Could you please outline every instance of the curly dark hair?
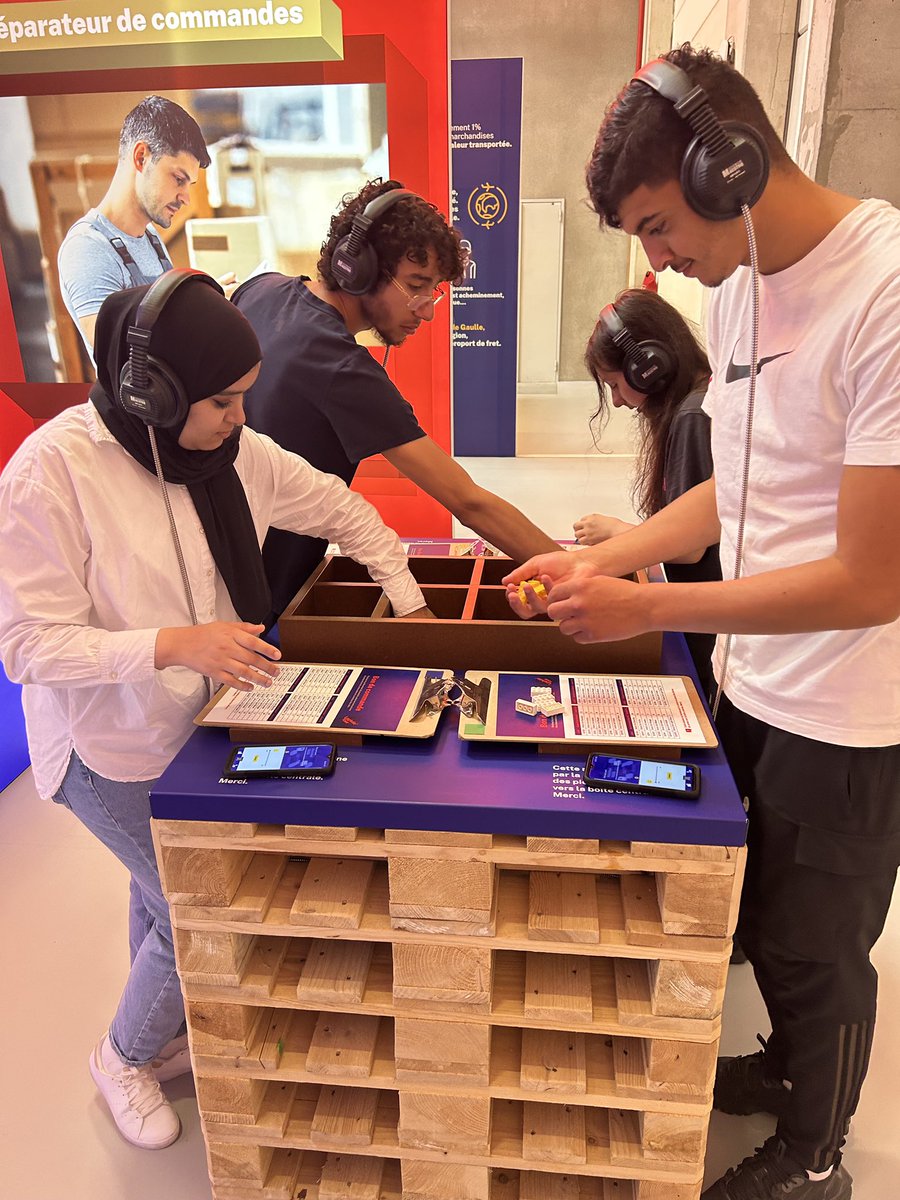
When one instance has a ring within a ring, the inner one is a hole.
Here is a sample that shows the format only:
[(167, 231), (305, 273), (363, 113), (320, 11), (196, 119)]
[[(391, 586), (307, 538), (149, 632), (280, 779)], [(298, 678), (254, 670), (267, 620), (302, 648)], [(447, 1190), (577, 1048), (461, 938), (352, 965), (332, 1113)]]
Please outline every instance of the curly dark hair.
[(201, 129), (193, 117), (177, 104), (167, 98), (153, 95), (146, 97), (127, 114), (121, 127), (119, 145), (119, 158), (123, 158), (131, 147), (139, 141), (148, 143), (153, 161), (164, 155), (176, 156), (185, 151), (196, 158), (201, 168), (209, 167), (210, 158)]
[[(660, 342), (670, 350), (677, 364), (676, 374), (670, 385), (661, 392), (647, 396), (639, 411), (640, 445), (632, 497), (636, 512), (644, 520), (663, 508), (665, 453), (670, 427), (681, 403), (692, 390), (707, 383), (710, 375), (710, 364), (690, 325), (676, 309), (656, 293), (641, 289), (630, 289), (618, 294), (614, 308), (634, 341), (653, 340)], [(596, 442), (610, 415), (609, 390), (600, 377), (600, 371), (619, 372), (624, 367), (625, 351), (613, 342), (612, 334), (598, 321), (585, 350), (585, 363), (598, 386), (599, 404), (590, 421)]]
[[(458, 281), (462, 276), (468, 254), (461, 248), (459, 234), (447, 222), (436, 206), (417, 196), (400, 199), (377, 218), (367, 234), (367, 240), (376, 252), (379, 269), (379, 282), (386, 282), (395, 275), (398, 264), (405, 257), (421, 265), (426, 263), (429, 249), (435, 250), (441, 280)], [(319, 277), (331, 291), (338, 290), (339, 284), (331, 268), (332, 255), (339, 240), (350, 233), (353, 219), (373, 200), (384, 193), (404, 186), (394, 180), (383, 181), (379, 178), (366, 183), (358, 193), (344, 195), (341, 208), (332, 218), (327, 239), (323, 242), (317, 266)]]
[[(679, 178), (682, 157), (694, 135), (689, 123), (677, 114), (672, 103), (644, 83), (632, 80), (624, 87), (605, 112), (585, 173), (590, 199), (602, 225), (619, 228), (618, 210), (622, 200), (641, 185), (658, 186)], [(708, 49), (696, 50), (688, 42), (661, 57), (685, 71), (693, 82), (704, 89), (718, 118), (739, 121), (754, 127), (766, 143), (773, 168), (786, 167), (791, 161), (751, 84), (729, 64)]]

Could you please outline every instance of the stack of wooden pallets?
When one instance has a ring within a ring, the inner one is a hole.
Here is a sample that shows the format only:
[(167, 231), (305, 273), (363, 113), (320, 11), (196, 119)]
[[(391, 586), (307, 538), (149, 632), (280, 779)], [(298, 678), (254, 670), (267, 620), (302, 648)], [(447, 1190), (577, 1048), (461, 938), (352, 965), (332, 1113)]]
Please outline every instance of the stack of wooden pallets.
[(454, 833), (154, 821), (157, 850), (173, 920), (213, 1192), (217, 1200), (671, 1200), (697, 1200), (700, 1190), (724, 988), (743, 867), (743, 849)]

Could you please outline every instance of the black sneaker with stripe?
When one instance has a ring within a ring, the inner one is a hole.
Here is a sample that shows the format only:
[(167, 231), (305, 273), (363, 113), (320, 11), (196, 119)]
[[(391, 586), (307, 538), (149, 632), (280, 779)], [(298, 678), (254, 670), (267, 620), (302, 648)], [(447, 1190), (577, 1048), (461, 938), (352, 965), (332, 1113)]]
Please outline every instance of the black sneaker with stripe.
[(811, 1180), (803, 1167), (791, 1159), (786, 1147), (777, 1136), (772, 1136), (751, 1156), (745, 1159), (702, 1193), (701, 1200), (852, 1200), (852, 1179), (840, 1163), (826, 1179)]
[(753, 1054), (718, 1058), (714, 1090), (713, 1107), (718, 1111), (735, 1115), (748, 1115), (759, 1112), (767, 1112), (780, 1117), (786, 1109), (791, 1093), (782, 1080), (771, 1073), (766, 1064), (766, 1043), (760, 1034), (756, 1036), (763, 1049)]

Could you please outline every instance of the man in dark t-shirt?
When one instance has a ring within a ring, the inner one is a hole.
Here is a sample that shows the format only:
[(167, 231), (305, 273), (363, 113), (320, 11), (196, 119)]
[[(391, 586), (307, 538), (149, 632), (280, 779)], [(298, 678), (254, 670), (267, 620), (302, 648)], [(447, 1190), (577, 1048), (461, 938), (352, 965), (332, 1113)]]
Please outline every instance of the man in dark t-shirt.
[[(270, 273), (251, 278), (238, 289), (232, 300), (252, 324), (264, 353), (260, 376), (244, 400), (248, 424), (319, 468), (351, 482), (361, 460), (380, 452), (402, 474), (449, 509), (460, 520), (517, 561), (558, 546), (509, 503), (481, 487), (422, 430), (411, 407), (366, 348), (356, 343), (354, 334), (371, 328), (386, 346), (398, 346), (428, 320), (444, 295), (444, 282), (460, 277), (465, 263), (458, 236), (435, 207), (410, 192), (381, 205), (372, 203), (400, 187), (394, 181), (369, 183), (334, 216), (318, 263), (318, 280)], [(270, 529), (263, 551), (276, 616), (281, 613), (324, 553), (326, 542)], [(354, 220), (365, 229), (362, 248), (351, 247), (351, 291), (342, 272)]]

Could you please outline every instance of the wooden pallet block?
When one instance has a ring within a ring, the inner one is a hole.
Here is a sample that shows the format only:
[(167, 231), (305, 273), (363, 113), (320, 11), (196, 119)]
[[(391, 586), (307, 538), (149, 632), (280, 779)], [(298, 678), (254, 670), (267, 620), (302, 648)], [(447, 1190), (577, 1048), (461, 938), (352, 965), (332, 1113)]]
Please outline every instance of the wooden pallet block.
[(260, 1115), (268, 1086), (265, 1080), (218, 1076), (209, 1076), (197, 1075), (196, 1082), (198, 1106), (205, 1122), (232, 1125), (254, 1125)]
[(593, 1017), (593, 1004), (590, 961), (587, 957), (564, 954), (528, 953), (525, 958), (524, 1014), (527, 1018), (553, 1020), (563, 1026), (591, 1023)]
[(305, 1155), (300, 1151), (292, 1149), (277, 1149), (273, 1153), (264, 1183), (259, 1187), (231, 1181), (227, 1178), (215, 1177), (212, 1180), (214, 1200), (281, 1200), (294, 1200), (300, 1193), (299, 1183), (302, 1178)]
[(198, 983), (236, 987), (240, 985), (246, 965), (254, 947), (255, 935), (223, 931), (184, 929), (176, 926), (172, 929), (179, 975), (183, 983)]
[(454, 1096), (401, 1091), (398, 1142), (402, 1149), (436, 1150), (447, 1153), (483, 1156), (490, 1154), (491, 1116), (491, 1103), (490, 1098), (465, 1094)]
[(644, 1098), (649, 1094), (661, 1097), (706, 1098), (711, 1095), (715, 1069), (717, 1048), (715, 1043), (708, 1044), (669, 1040), (665, 1038), (628, 1038), (616, 1037), (612, 1039), (616, 1092), (624, 1097)]
[(596, 881), (592, 875), (544, 871), (531, 871), (529, 881), (528, 922), (528, 938), (535, 940), (569, 941), (579, 943), (600, 944), (600, 932)]
[(392, 930), (424, 934), (437, 939), (443, 937), (469, 937), (492, 938), (496, 936), (497, 916), (497, 908), (499, 893), (495, 889), (492, 908), (471, 918), (457, 920), (444, 917), (401, 916), (391, 915), (389, 921)]
[(372, 1142), (380, 1092), (374, 1089), (332, 1086), (324, 1086), (321, 1091), (310, 1128), (310, 1139), (315, 1147), (369, 1147)]
[(186, 1004), (186, 1015), (191, 1031), (192, 1050), (195, 1055), (241, 1056), (247, 1052), (260, 1016), (259, 1010), (250, 1005), (218, 1003), (214, 1001), (188, 1000)]
[(679, 941), (686, 951), (702, 950), (717, 951), (726, 957), (727, 943), (723, 937), (702, 936), (682, 934), (674, 935), (667, 933), (664, 928), (657, 898), (657, 882), (655, 876), (642, 873), (626, 873), (621, 876), (619, 887), (626, 939), (630, 945), (659, 949), (673, 946), (673, 941)]
[(380, 1017), (356, 1013), (320, 1013), (317, 1018), (305, 1065), (306, 1070), (313, 1075), (368, 1078), (371, 1074), (381, 1022)]
[(663, 1035), (677, 1036), (680, 1030), (665, 1023), (670, 1018), (678, 1018), (711, 1021), (720, 1017), (723, 987), (715, 984), (728, 964), (680, 963), (669, 960), (652, 961), (615, 959), (614, 964), (617, 1008), (620, 1022), (625, 1027), (644, 1027)]
[(490, 1056), (492, 1027), (485, 1023), (453, 1022), (397, 1016), (394, 1023), (394, 1055), (397, 1080), (485, 1086), (490, 1083)]
[(210, 1177), (214, 1182), (232, 1186), (244, 1185), (256, 1189), (263, 1189), (274, 1153), (273, 1148), (241, 1143), (216, 1142), (210, 1139), (207, 1144), (207, 1154)]
[(318, 1192), (318, 1200), (380, 1200), (385, 1160), (377, 1157), (331, 1153), (326, 1156), (322, 1169)]
[(469, 922), (487, 921), (493, 907), (495, 875), (495, 864), (479, 860), (448, 861), (439, 859), (392, 857), (388, 859), (389, 877), (389, 910), (392, 917)]
[(290, 913), (290, 922), (306, 926), (336, 928), (359, 928), (365, 910), (367, 893), (375, 864), (371, 860), (355, 859), (312, 858), (308, 865)]
[(686, 875), (661, 873), (656, 876), (658, 902), (664, 931), (668, 934), (689, 934), (714, 937), (729, 937), (733, 931), (729, 926), (735, 883), (734, 877), (722, 876)]
[(200, 905), (225, 908), (230, 904), (253, 857), (253, 852), (231, 850), (161, 845), (161, 874), (164, 879), (164, 888), (169, 905)]
[(584, 1034), (562, 1031), (526, 1029), (522, 1030), (520, 1080), (521, 1088), (536, 1092), (561, 1092), (569, 1095), (584, 1094), (587, 1090), (586, 1055), (586, 1043)]
[(470, 947), (395, 943), (392, 948), (393, 966), (393, 1000), (398, 1006), (406, 1002), (464, 1005), (473, 1011), (487, 1011), (491, 1001), (493, 972), (493, 953), (488, 947), (474, 946)]
[(427, 1162), (401, 1158), (402, 1200), (490, 1200), (491, 1182), (491, 1172), (488, 1166)]
[(706, 1134), (708, 1123), (706, 1118), (673, 1113), (643, 1112), (640, 1116), (641, 1141), (644, 1157), (649, 1160), (702, 1164), (706, 1145)]
[(649, 967), (652, 1011), (655, 1015), (677, 1017), (714, 1017), (721, 1014), (728, 966), (727, 961), (712, 963), (663, 959), (649, 961)]

